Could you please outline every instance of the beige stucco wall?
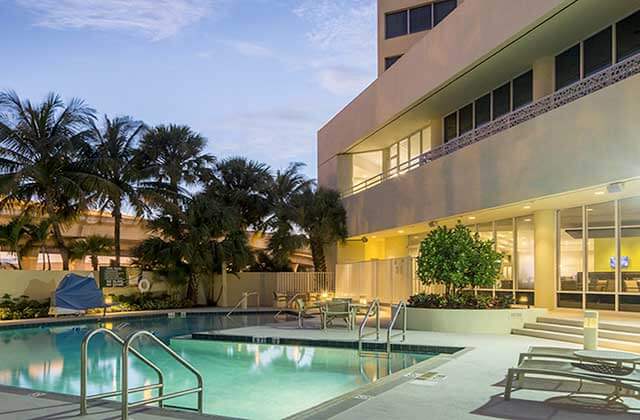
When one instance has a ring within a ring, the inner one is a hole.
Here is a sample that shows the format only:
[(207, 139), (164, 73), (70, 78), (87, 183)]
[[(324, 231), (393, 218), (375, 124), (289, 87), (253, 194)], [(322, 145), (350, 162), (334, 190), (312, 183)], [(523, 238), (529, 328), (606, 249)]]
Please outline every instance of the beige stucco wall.
[(349, 235), (356, 235), (433, 220), (477, 210), (490, 208), (549, 195), (640, 176), (640, 168), (637, 158), (640, 154), (638, 135), (640, 131), (640, 102), (637, 94), (640, 90), (640, 76), (635, 76), (510, 129), (358, 194), (342, 200), (347, 210)]
[(318, 132), (318, 157), (320, 182), (330, 181), (336, 176), (330, 174), (338, 168), (331, 162), (335, 155), (344, 151), (355, 142), (371, 133), (431, 92), (513, 37), (559, 6), (571, 0), (538, 0), (534, 2), (527, 0), (467, 0), (449, 16), (444, 23), (429, 31), (417, 41), (401, 61), (383, 74)]

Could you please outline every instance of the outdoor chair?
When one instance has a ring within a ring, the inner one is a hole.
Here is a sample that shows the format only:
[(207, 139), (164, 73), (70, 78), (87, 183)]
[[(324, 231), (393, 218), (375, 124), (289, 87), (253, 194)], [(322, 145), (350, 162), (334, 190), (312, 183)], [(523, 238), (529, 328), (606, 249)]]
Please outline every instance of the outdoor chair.
[(283, 309), (287, 308), (288, 303), (288, 299), (286, 293), (282, 293), (273, 291), (273, 304), (275, 308)]
[(322, 318), (322, 327), (324, 329), (333, 324), (333, 321), (340, 319), (344, 320), (350, 330), (353, 328), (353, 313), (350, 299), (335, 299), (332, 301), (327, 303), (321, 308)]
[[(298, 328), (303, 328), (303, 323), (305, 318), (312, 318), (314, 314), (318, 314), (317, 307), (310, 307), (306, 304), (305, 300), (301, 298), (297, 298), (295, 301), (298, 311), (297, 320), (298, 318)], [(321, 317), (323, 315), (320, 313)]]

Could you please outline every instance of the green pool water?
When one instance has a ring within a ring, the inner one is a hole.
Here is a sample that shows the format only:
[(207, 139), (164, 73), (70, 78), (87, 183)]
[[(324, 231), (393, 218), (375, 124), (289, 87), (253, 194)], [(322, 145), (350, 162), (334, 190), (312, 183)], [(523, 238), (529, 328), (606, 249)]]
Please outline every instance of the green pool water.
[[(356, 389), (389, 374), (427, 359), (432, 356), (394, 353), (390, 359), (382, 358), (359, 357), (356, 350), (300, 346), (264, 345), (172, 339), (196, 331), (230, 328), (245, 325), (259, 325), (274, 322), (271, 314), (238, 316), (231, 320), (217, 315), (202, 315), (183, 318), (156, 318), (47, 327), (0, 330), (0, 384), (37, 390), (79, 395), (80, 342), (85, 333), (99, 326), (106, 326), (123, 335), (137, 329), (151, 330), (200, 371), (205, 380), (205, 412), (225, 416), (258, 419), (276, 419), (285, 417)], [(90, 393), (106, 392), (120, 387), (120, 347), (105, 337), (97, 336), (91, 344), (89, 365)], [(196, 385), (193, 376), (158, 348), (143, 340), (138, 348), (151, 360), (163, 369), (167, 393)], [(131, 358), (129, 385), (133, 387), (156, 382), (155, 374), (146, 366)], [(165, 403), (181, 407), (195, 407), (195, 396), (184, 396)], [(148, 393), (132, 395), (132, 399), (156, 395)]]

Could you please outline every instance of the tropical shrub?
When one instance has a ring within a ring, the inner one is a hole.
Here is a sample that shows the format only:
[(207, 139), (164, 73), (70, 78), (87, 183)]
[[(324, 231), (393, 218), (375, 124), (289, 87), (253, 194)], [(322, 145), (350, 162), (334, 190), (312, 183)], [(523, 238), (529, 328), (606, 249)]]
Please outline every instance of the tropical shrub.
[(44, 317), (48, 316), (50, 304), (50, 300), (40, 301), (31, 299), (27, 296), (13, 297), (5, 293), (0, 300), (0, 320), (4, 320), (27, 319)]
[(190, 301), (166, 294), (153, 294), (147, 293), (145, 294), (136, 294), (128, 296), (122, 295), (113, 296), (113, 304), (110, 309), (111, 312), (124, 312), (137, 311), (152, 310), (173, 309), (188, 308), (192, 306)]
[(436, 294), (419, 293), (410, 297), (408, 301), (408, 306), (412, 307), (421, 308), (454, 309), (503, 309), (508, 308), (513, 303), (513, 299), (509, 296), (498, 296), (494, 297), (485, 295), (480, 295), (476, 296), (472, 293), (459, 293), (446, 295)]
[(423, 285), (444, 285), (445, 295), (457, 295), (462, 289), (475, 287), (492, 288), (499, 275), (503, 255), (494, 249), (494, 242), (490, 240), (482, 240), (477, 233), (472, 233), (469, 228), (459, 223), (452, 229), (443, 226), (439, 226), (428, 234), (421, 244), (417, 264), (417, 274)]

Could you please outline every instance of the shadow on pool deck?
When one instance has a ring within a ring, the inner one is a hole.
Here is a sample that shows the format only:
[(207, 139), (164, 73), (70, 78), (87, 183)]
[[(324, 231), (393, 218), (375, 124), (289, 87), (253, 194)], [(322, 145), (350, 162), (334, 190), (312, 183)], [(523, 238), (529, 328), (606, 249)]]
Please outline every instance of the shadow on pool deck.
[(637, 411), (622, 412), (611, 410), (594, 408), (593, 406), (582, 408), (576, 405), (568, 406), (568, 401), (562, 401), (567, 397), (553, 397), (543, 401), (529, 400), (514, 398), (508, 401), (504, 400), (503, 395), (499, 394), (494, 396), (483, 406), (471, 412), (473, 414), (500, 419), (521, 420), (600, 420), (604, 418), (615, 420), (638, 420), (640, 415)]

